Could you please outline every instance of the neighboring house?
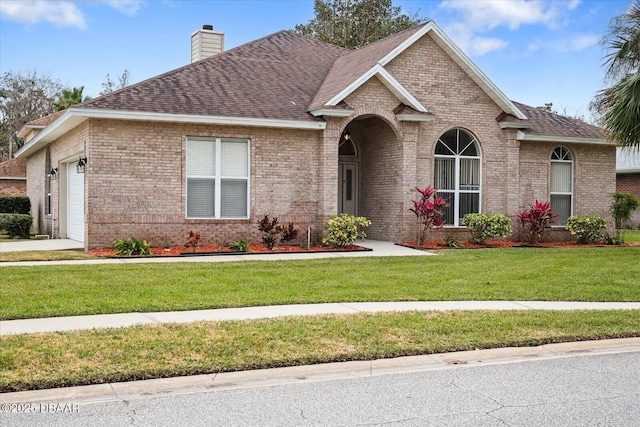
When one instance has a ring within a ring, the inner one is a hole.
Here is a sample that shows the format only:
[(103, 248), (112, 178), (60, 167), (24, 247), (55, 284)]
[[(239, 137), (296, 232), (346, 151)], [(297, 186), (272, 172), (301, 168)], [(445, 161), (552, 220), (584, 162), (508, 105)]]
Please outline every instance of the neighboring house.
[[(621, 192), (626, 192), (631, 193), (640, 198), (640, 148), (635, 149), (629, 148), (618, 148), (616, 162), (616, 191)], [(636, 226), (640, 225), (640, 210), (636, 210), (633, 216), (632, 225)]]
[(1, 163), (0, 164), (0, 196), (27, 196), (26, 186), (26, 160), (14, 158)]
[[(29, 139), (16, 156), (27, 159), (28, 193), (32, 200), (36, 224), (50, 224), (51, 214), (57, 222), (55, 234), (84, 242), (87, 248), (107, 246), (116, 238), (134, 236), (161, 245), (185, 244), (189, 228), (201, 232), (205, 241), (223, 243), (242, 238), (259, 239), (256, 222), (266, 214), (283, 222), (292, 221), (305, 232), (309, 226), (316, 241), (330, 215), (343, 212), (365, 216), (372, 220), (369, 238), (393, 241), (415, 239), (416, 219), (409, 209), (417, 195), (415, 188), (433, 185), (451, 201), (446, 214), (447, 232), (461, 232), (461, 217), (468, 212), (503, 213), (513, 218), (536, 200), (550, 200), (562, 223), (570, 214), (608, 216), (608, 194), (615, 190), (615, 148), (606, 143), (597, 127), (510, 101), (432, 21), (356, 50), (350, 51), (284, 30), (222, 53), (200, 60), (209, 44), (223, 45), (221, 34), (205, 28), (191, 35), (194, 63), (68, 109), (27, 125), (20, 134)], [(84, 173), (77, 172), (78, 162), (83, 163)]]

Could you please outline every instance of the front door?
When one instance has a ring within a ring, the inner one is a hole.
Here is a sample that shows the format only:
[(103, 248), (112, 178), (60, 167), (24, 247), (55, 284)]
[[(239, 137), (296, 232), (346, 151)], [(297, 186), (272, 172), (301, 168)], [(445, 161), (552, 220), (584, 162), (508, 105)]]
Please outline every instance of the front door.
[(338, 214), (344, 213), (355, 216), (357, 215), (357, 196), (358, 182), (357, 163), (351, 163), (341, 162), (339, 165), (338, 182), (339, 186), (338, 191)]

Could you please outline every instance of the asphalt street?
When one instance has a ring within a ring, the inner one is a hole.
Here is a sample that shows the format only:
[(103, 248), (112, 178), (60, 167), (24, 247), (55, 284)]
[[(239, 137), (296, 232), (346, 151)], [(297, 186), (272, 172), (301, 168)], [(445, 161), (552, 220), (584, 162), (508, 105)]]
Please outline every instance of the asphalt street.
[(389, 374), (316, 381), (306, 381), (300, 377), (298, 382), (286, 384), (238, 387), (233, 384), (210, 391), (148, 398), (143, 394), (129, 400), (82, 403), (76, 403), (72, 400), (58, 404), (30, 403), (31, 413), (6, 412), (1, 414), (2, 426), (287, 426), (602, 426), (636, 426), (640, 417), (640, 351), (609, 354), (576, 354), (568, 357), (489, 364), (453, 364), (440, 369)]

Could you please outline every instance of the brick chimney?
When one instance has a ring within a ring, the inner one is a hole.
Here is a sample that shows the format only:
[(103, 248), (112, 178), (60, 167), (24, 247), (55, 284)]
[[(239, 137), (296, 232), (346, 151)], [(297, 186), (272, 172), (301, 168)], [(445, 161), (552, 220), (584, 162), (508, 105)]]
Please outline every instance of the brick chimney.
[(193, 63), (220, 53), (224, 51), (224, 33), (213, 30), (213, 25), (203, 25), (203, 28), (194, 32), (191, 36), (191, 63)]

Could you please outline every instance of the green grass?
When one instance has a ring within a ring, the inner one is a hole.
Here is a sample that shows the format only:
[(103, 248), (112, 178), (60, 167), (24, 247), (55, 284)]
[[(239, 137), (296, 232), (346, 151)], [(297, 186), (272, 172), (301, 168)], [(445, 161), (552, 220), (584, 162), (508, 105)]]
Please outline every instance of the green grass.
[(624, 236), (625, 242), (630, 243), (636, 243), (640, 242), (640, 230), (626, 230)]
[(543, 249), (527, 248), (440, 251), (441, 256), (421, 257), (390, 257), (344, 258), (298, 261), (262, 261), (219, 263), (182, 263), (16, 267), (1, 267), (0, 296), (0, 319), (9, 319), (105, 313), (183, 310), (280, 304), (358, 301), (477, 300), (640, 301), (640, 247), (604, 247), (600, 248)]
[(4, 252), (0, 252), (0, 262), (40, 261), (78, 260), (94, 259), (95, 258), (85, 252), (74, 250), (56, 250), (54, 251), (26, 251)]
[(640, 336), (640, 310), (631, 311), (523, 312), (416, 312), (299, 317), (233, 322), (199, 322), (191, 324), (169, 324), (75, 332), (0, 336), (0, 392), (210, 373), (353, 360), (363, 360), (452, 351), (511, 346), (529, 346), (556, 342), (636, 336)]

